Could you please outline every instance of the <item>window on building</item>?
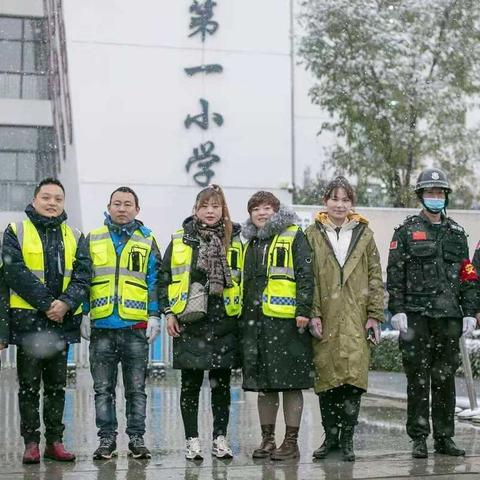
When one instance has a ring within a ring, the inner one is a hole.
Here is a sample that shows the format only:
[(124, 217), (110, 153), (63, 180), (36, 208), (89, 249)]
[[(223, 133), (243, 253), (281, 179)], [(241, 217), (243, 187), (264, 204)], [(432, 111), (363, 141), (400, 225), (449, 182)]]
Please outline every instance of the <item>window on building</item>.
[(25, 18), (0, 16), (0, 97), (5, 98), (38, 99), (49, 99), (48, 82), (48, 45), (45, 32), (45, 19), (39, 18)]
[(30, 127), (0, 126), (0, 210), (9, 211), (22, 211), (32, 198), (35, 185), (45, 176), (56, 176), (56, 148), (53, 128), (43, 127)]

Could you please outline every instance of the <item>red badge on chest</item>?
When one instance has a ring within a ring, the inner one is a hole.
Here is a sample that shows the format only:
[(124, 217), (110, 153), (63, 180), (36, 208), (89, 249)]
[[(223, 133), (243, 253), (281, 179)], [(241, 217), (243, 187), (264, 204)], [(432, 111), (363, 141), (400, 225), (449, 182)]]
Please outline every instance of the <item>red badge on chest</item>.
[(392, 250), (397, 249), (398, 243), (397, 241), (391, 241), (389, 249)]
[(414, 231), (416, 232), (412, 232), (412, 239), (416, 241), (420, 240), (427, 240), (427, 235), (425, 231)]

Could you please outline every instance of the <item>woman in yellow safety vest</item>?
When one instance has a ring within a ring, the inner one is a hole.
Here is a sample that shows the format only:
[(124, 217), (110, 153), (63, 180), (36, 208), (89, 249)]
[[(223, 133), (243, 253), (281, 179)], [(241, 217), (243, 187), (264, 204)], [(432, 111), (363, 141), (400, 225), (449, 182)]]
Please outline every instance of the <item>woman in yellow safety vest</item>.
[[(264, 458), (269, 457), (273, 460), (283, 460), (299, 457), (297, 440), (303, 407), (303, 390), (313, 386), (312, 339), (307, 327), (310, 318), (313, 290), (313, 275), (311, 265), (311, 251), (302, 229), (297, 224), (299, 219), (294, 212), (280, 205), (279, 200), (270, 192), (261, 191), (254, 194), (248, 202), (249, 219), (241, 232), (248, 242), (245, 247), (243, 290), (243, 310), (240, 326), (240, 333), (243, 374), (243, 390), (258, 392), (258, 408), (262, 434), (262, 441), (259, 447), (253, 451), (253, 458)], [(283, 409), (286, 426), (285, 439), (280, 447), (276, 449), (275, 436), (275, 426), (279, 403), (279, 392), (283, 392)]]
[[(198, 193), (194, 206), (194, 214), (185, 220), (182, 228), (174, 233), (163, 260), (159, 278), (160, 292), (160, 301), (167, 319), (167, 332), (173, 339), (173, 368), (181, 370), (181, 411), (185, 430), (186, 444), (185, 457), (190, 460), (199, 460), (203, 458), (198, 433), (198, 408), (200, 391), (205, 371), (209, 371), (213, 417), (213, 437), (212, 454), (219, 458), (231, 458), (233, 454), (226, 439), (230, 402), (230, 381), (231, 369), (238, 366), (237, 339), (238, 317), (241, 311), (240, 285), (242, 265), (242, 245), (239, 237), (240, 225), (231, 222), (223, 191), (218, 185), (211, 185)], [(206, 314), (202, 315), (202, 303), (206, 305)]]

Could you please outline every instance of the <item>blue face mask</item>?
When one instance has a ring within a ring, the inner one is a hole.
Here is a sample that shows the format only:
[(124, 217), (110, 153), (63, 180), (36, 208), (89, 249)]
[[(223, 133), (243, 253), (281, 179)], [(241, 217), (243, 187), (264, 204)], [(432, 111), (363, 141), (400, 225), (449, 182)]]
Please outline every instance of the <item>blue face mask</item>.
[(423, 202), (426, 208), (430, 211), (434, 213), (440, 213), (445, 207), (445, 199), (431, 198), (423, 198)]

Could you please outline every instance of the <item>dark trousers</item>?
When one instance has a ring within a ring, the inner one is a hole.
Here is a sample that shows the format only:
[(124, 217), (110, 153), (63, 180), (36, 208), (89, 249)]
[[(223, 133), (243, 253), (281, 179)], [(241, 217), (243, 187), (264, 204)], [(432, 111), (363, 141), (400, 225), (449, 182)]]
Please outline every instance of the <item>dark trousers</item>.
[[(198, 437), (198, 419), (199, 397), (204, 375), (204, 370), (181, 369), (181, 392), (180, 403), (186, 438), (193, 437)], [(213, 418), (213, 439), (220, 435), (226, 435), (229, 418), (230, 398), (230, 385), (231, 369), (216, 369), (209, 371), (209, 377), (211, 389), (211, 403)]]
[(43, 419), (45, 426), (45, 436), (47, 444), (62, 440), (64, 429), (63, 419), (67, 370), (68, 344), (65, 349), (47, 358), (37, 358), (21, 346), (17, 346), (17, 371), (19, 386), (18, 398), (21, 423), (20, 430), (25, 443), (33, 442), (40, 443), (40, 421), (39, 408), (41, 383), (43, 380)]
[(361, 396), (364, 392), (364, 390), (349, 384), (346, 384), (320, 393), (319, 397), (322, 422), (325, 432), (329, 432), (336, 435), (342, 427), (348, 426), (353, 427), (358, 424), (358, 419), (360, 407)]
[(144, 329), (97, 329), (93, 328), (90, 343), (90, 368), (94, 383), (96, 419), (99, 437), (113, 437), (117, 436), (116, 395), (118, 364), (121, 362), (126, 404), (127, 435), (145, 435), (146, 401), (145, 386), (148, 358), (148, 344)]
[(429, 411), (429, 399), (431, 391), (432, 405), (431, 411), (433, 426), (433, 434), (435, 438), (454, 437), (454, 414), (456, 398), (455, 389), (455, 373), (459, 365), (459, 341), (462, 331), (462, 318), (431, 318), (409, 312), (408, 317), (408, 332), (401, 335), (399, 343), (402, 354), (403, 364), (407, 378), (407, 395), (408, 399), (407, 414), (407, 433), (411, 438), (426, 437), (430, 434)]

